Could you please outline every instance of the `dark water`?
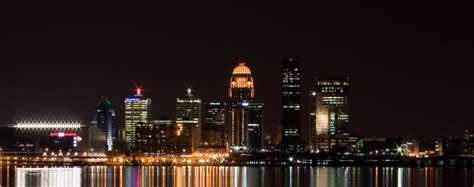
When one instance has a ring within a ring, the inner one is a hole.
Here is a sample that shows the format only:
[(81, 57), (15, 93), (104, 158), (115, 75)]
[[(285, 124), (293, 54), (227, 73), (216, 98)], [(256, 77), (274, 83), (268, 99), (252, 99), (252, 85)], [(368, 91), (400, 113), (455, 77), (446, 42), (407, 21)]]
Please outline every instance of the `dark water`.
[(405, 168), (383, 167), (226, 167), (210, 166), (140, 167), (103, 166), (63, 168), (24, 168), (8, 166), (1, 166), (1, 186), (247, 186), (251, 187), (258, 186), (343, 186), (459, 186), (473, 187), (474, 168)]

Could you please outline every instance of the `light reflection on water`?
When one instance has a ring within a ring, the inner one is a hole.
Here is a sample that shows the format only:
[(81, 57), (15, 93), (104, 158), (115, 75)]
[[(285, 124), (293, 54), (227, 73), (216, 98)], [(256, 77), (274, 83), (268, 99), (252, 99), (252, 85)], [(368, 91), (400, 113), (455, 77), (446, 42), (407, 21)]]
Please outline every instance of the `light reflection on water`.
[(92, 186), (96, 187), (105, 186), (231, 186), (321, 186), (325, 187), (342, 186), (469, 186), (473, 186), (474, 168), (407, 168), (385, 167), (238, 167), (216, 166), (160, 166), (152, 167), (97, 166), (66, 168), (23, 168), (11, 166), (0, 166), (0, 186)]

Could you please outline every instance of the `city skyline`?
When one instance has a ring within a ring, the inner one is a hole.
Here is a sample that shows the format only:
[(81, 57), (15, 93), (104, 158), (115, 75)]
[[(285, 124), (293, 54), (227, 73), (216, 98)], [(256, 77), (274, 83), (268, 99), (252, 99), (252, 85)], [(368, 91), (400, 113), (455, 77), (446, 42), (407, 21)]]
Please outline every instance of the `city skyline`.
[(474, 59), (473, 1), (390, 1), (368, 0), (336, 1), (221, 1), (93, 1), (4, 1), (0, 7), (0, 148), (0, 186), (261, 186), (474, 186), (474, 130), (470, 114), (474, 102), (471, 72)]
[[(230, 73), (237, 61), (245, 60), (252, 69), (256, 80), (256, 98), (265, 105), (265, 113), (276, 118), (265, 118), (266, 131), (272, 131), (280, 118), (280, 96), (273, 93), (280, 93), (280, 62), (290, 57), (299, 58), (302, 63), (302, 97), (314, 87), (314, 77), (351, 77), (351, 132), (364, 136), (402, 136), (429, 139), (440, 135), (459, 136), (459, 132), (472, 126), (468, 113), (474, 101), (471, 96), (474, 90), (470, 88), (469, 65), (474, 59), (472, 55), (472, 26), (462, 14), (470, 6), (463, 6), (452, 14), (439, 11), (455, 7), (455, 3), (440, 4), (432, 3), (432, 9), (419, 8), (426, 5), (417, 1), (413, 6), (396, 5), (386, 2), (370, 2), (352, 1), (346, 7), (334, 2), (275, 2), (268, 4), (260, 2), (249, 4), (194, 2), (190, 6), (177, 9), (181, 5), (171, 2), (160, 4), (151, 3), (146, 6), (115, 3), (112, 9), (107, 5), (98, 3), (88, 6), (64, 2), (60, 4), (39, 3), (21, 8), (14, 8), (3, 11), (2, 21), (0, 61), (5, 65), (0, 72), (0, 79), (3, 90), (0, 95), (7, 100), (0, 108), (0, 125), (13, 124), (17, 118), (47, 115), (73, 116), (87, 122), (94, 105), (101, 96), (109, 96), (118, 109), (122, 108), (124, 97), (131, 95), (134, 86), (143, 84), (145, 94), (153, 100), (152, 118), (168, 117), (174, 119), (175, 97), (181, 95), (185, 85), (192, 85), (197, 95), (204, 101), (213, 99), (225, 101)], [(306, 130), (302, 131), (307, 140), (309, 129), (305, 115), (308, 111), (308, 100), (303, 98), (301, 120)], [(461, 102), (451, 102), (448, 98), (466, 98)], [(456, 108), (460, 110), (441, 110), (437, 107), (445, 109)], [(452, 91), (463, 88), (458, 92)]]
[[(309, 108), (310, 104), (301, 103), (302, 107), (306, 108), (306, 112), (302, 113), (301, 122), (301, 128), (311, 130), (311, 123), (306, 123), (311, 118), (309, 112)], [(152, 111), (150, 114), (149, 120), (154, 120), (165, 117), (167, 118), (174, 119), (177, 117), (172, 114), (163, 115), (153, 112), (158, 107), (151, 105)], [(135, 88), (131, 89), (131, 93), (136, 93), (132, 98), (137, 96), (137, 94), (142, 97), (141, 93), (146, 90), (154, 90), (152, 86), (150, 89), (146, 88), (143, 88), (144, 82), (140, 83), (135, 83)], [(263, 134), (272, 134), (272, 139), (276, 138), (277, 134), (276, 129), (277, 124), (270, 124), (266, 123)], [(419, 138), (422, 140), (431, 140), (436, 138), (440, 136), (446, 136), (441, 134), (436, 134), (431, 137), (421, 137), (416, 135), (414, 136), (406, 136), (402, 134), (392, 134), (386, 136), (397, 136), (407, 138)], [(302, 94), (301, 99), (309, 102), (311, 95), (312, 91), (316, 86), (316, 84), (310, 88), (307, 92), (302, 93)], [(303, 132), (302, 134), (303, 138), (302, 138), (309, 147), (310, 140), (309, 142), (310, 136), (310, 132)], [(87, 116), (82, 116), (80, 117), (76, 117), (75, 119), (81, 118), (83, 124), (88, 124)], [(123, 118), (120, 118), (119, 125), (120, 129), (125, 127), (124, 121), (125, 122)], [(115, 106), (119, 111), (123, 110), (123, 106), (118, 105), (119, 107)], [(72, 116), (81, 116), (76, 114), (74, 115), (67, 113), (68, 119)], [(455, 137), (460, 137), (463, 135), (458, 133), (451, 136)], [(375, 136), (382, 136), (384, 135), (370, 134), (366, 137)], [(189, 95), (191, 88), (187, 87), (189, 88), (184, 89)], [(25, 115), (29, 118), (34, 119), (36, 117), (31, 115)], [(363, 135), (366, 133), (355, 133), (351, 132), (352, 134), (357, 135)], [(276, 123), (280, 123), (282, 121), (278, 119), (273, 119)], [(314, 78), (313, 82), (316, 83), (319, 78)], [(204, 100), (202, 101), (219, 100), (212, 98), (208, 100)], [(50, 113), (46, 116), (55, 116)], [(40, 118), (44, 118), (44, 116), (38, 115)], [(228, 98), (222, 100), (224, 101), (228, 101)], [(192, 91), (197, 91), (193, 87)], [(101, 96), (101, 98), (107, 97), (109, 96)], [(293, 59), (293, 57), (289, 57), (288, 59)], [(353, 125), (351, 123), (350, 131)], [(272, 129), (269, 133), (268, 129)], [(241, 60), (238, 64), (244, 61)], [(188, 87), (193, 85), (188, 84)], [(304, 79), (302, 82), (306, 82)], [(112, 96), (113, 99), (116, 96)], [(199, 96), (205, 98), (205, 96)], [(253, 89), (258, 89), (257, 87)], [(129, 95), (127, 98), (131, 96)], [(61, 119), (61, 117), (58, 118)]]

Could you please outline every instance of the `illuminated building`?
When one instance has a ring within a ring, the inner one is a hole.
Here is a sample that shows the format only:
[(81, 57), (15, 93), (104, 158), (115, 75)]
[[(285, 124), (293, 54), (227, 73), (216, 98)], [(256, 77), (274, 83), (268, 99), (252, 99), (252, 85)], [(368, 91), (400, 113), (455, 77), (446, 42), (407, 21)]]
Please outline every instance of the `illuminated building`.
[(245, 117), (245, 109), (243, 106), (244, 103), (252, 102), (255, 94), (254, 87), (254, 81), (250, 69), (246, 66), (244, 62), (240, 62), (234, 69), (230, 78), (229, 93), (231, 104), (229, 111), (229, 120), (231, 125), (230, 134), (230, 138), (231, 146), (235, 148), (245, 147), (246, 145), (247, 119)]
[(299, 60), (291, 59), (287, 60), (284, 60), (282, 64), (282, 133), (282, 140), (281, 144), (284, 151), (295, 152), (304, 150), (304, 143), (301, 139), (300, 135), (301, 131), (300, 124), (300, 104), (301, 76), (301, 64)]
[(264, 121), (263, 110), (264, 104), (262, 103), (248, 103), (245, 110), (247, 121), (246, 143), (246, 148), (254, 150), (258, 150), (262, 148), (262, 143), (263, 139), (262, 134)]
[(226, 104), (223, 102), (209, 102), (205, 104), (206, 108), (205, 121), (202, 127), (201, 136), (202, 147), (225, 147), (225, 118)]
[(250, 69), (246, 66), (244, 62), (240, 62), (237, 67), (235, 67), (232, 73), (232, 75), (230, 79), (229, 96), (231, 100), (231, 105), (234, 107), (239, 105), (244, 101), (251, 101), (254, 97), (254, 82)]
[(98, 104), (96, 112), (94, 113), (94, 117), (92, 122), (93, 123), (91, 124), (96, 126), (101, 130), (106, 133), (106, 146), (107, 151), (112, 151), (113, 145), (113, 144), (117, 139), (118, 133), (118, 129), (115, 110), (113, 109), (111, 101), (107, 98), (103, 97)]
[(410, 140), (412, 141), (408, 141), (400, 145), (400, 149), (402, 152), (402, 153), (404, 156), (415, 157), (419, 155), (419, 142), (415, 140)]
[(349, 121), (349, 103), (348, 99), (349, 87), (349, 78), (343, 79), (317, 79), (316, 84), (316, 90), (311, 93), (310, 115), (311, 123), (311, 149), (314, 151), (318, 150), (324, 152), (335, 151), (336, 149), (340, 149), (348, 145), (349, 135), (348, 131)]
[(125, 142), (129, 145), (127, 146), (133, 147), (135, 143), (135, 127), (138, 122), (142, 122), (147, 123), (150, 118), (151, 103), (151, 99), (145, 98), (142, 94), (142, 89), (137, 87), (136, 94), (132, 97), (125, 99), (125, 129), (124, 136)]
[(182, 128), (187, 130), (188, 128), (192, 130), (190, 134), (185, 133), (184, 136), (190, 135), (189, 143), (191, 144), (191, 152), (200, 145), (201, 137), (201, 99), (194, 97), (190, 88), (188, 88), (185, 96), (183, 97), (177, 98), (176, 107), (176, 124), (183, 126)]

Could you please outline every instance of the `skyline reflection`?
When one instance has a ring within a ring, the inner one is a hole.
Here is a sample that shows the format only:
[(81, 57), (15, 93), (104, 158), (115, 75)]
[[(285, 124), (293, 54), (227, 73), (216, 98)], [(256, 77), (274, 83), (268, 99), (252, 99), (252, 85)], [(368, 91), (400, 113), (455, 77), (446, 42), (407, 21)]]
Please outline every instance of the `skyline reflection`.
[(41, 167), (33, 168), (6, 166), (0, 166), (1, 186), (92, 186), (96, 187), (109, 186), (225, 186), (233, 187), (238, 186), (321, 186), (325, 187), (348, 186), (443, 186), (447, 185), (454, 186), (473, 186), (473, 168), (407, 168), (385, 167), (260, 167), (201, 166), (160, 166), (138, 167), (116, 166), (92, 166), (65, 168), (61, 167), (45, 168)]
[(15, 168), (15, 185), (18, 186), (81, 186), (81, 168)]

